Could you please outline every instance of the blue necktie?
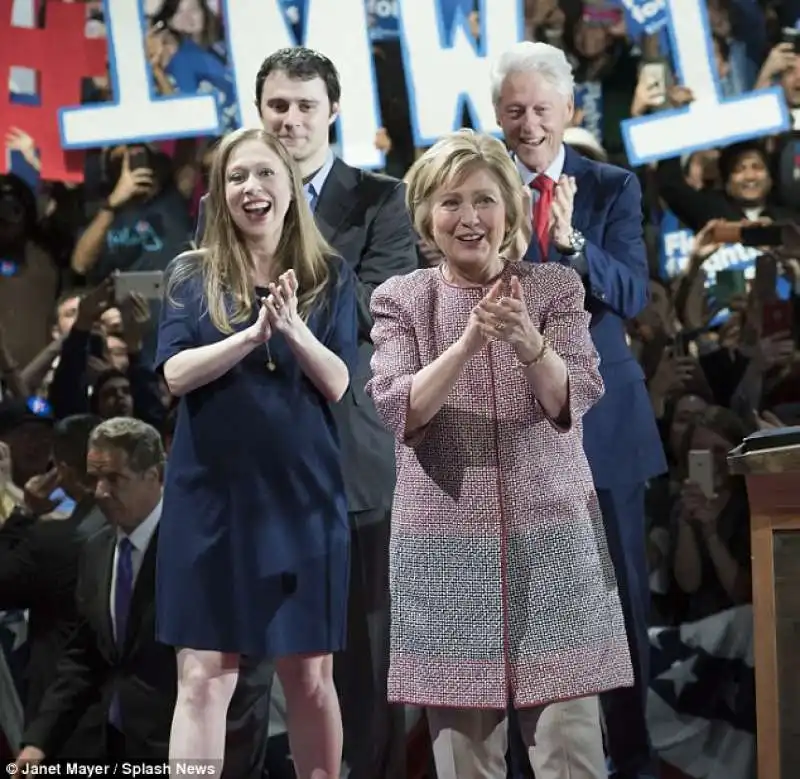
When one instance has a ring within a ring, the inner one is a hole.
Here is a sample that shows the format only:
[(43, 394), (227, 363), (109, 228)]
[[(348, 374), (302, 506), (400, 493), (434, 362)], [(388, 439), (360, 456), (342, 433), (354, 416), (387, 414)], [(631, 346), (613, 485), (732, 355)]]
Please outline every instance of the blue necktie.
[(133, 574), (132, 555), (133, 545), (127, 537), (122, 537), (118, 543), (117, 558), (117, 569), (115, 595), (115, 620), (117, 645), (121, 650), (125, 640), (127, 620), (133, 588)]
[(312, 183), (308, 183), (305, 187), (305, 193), (307, 201), (312, 212), (314, 212), (316, 207), (317, 199), (317, 194), (314, 187)]
[[(116, 580), (115, 587), (114, 611), (116, 643), (121, 652), (125, 640), (127, 622), (133, 589), (133, 566), (132, 557), (133, 545), (126, 536), (119, 540), (117, 548)], [(119, 729), (122, 730), (121, 715), (119, 703), (119, 697), (116, 692), (112, 699), (109, 717), (112, 724)]]

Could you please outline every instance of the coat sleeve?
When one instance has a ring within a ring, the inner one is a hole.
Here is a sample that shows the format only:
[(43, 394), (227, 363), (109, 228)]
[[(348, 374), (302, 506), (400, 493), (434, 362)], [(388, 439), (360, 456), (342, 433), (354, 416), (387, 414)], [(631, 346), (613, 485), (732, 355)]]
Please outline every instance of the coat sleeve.
[(590, 316), (584, 309), (585, 292), (578, 277), (573, 272), (567, 272), (558, 287), (559, 291), (552, 299), (543, 319), (542, 334), (551, 347), (562, 359), (566, 365), (568, 377), (568, 413), (557, 420), (551, 420), (555, 427), (562, 432), (568, 432), (577, 421), (600, 400), (604, 393), (604, 385), (599, 370), (599, 357), (592, 340), (589, 328)]
[(587, 240), (582, 256), (585, 262), (585, 268), (574, 267), (587, 280), (589, 294), (612, 309), (624, 319), (631, 319), (638, 315), (648, 302), (649, 288), (649, 272), (642, 223), (641, 188), (635, 175), (628, 174), (608, 213), (602, 243), (598, 244)]
[(371, 299), (371, 313), (373, 321), (371, 336), (374, 346), (374, 351), (371, 361), (372, 377), (366, 387), (366, 392), (372, 399), (384, 425), (398, 441), (409, 446), (416, 446), (424, 437), (424, 430), (416, 431), (410, 438), (406, 433), (406, 424), (412, 383), (415, 375), (422, 368), (416, 334), (409, 313), (404, 307), (403, 285), (401, 279), (393, 279), (376, 290)]

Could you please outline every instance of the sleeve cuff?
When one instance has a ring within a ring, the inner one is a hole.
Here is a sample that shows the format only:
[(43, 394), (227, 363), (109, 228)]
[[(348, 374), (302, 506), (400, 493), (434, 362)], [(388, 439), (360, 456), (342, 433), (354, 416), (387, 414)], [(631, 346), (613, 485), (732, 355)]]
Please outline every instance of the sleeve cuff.
[(582, 278), (588, 277), (589, 271), (589, 265), (585, 253), (581, 251), (574, 254), (563, 255), (567, 265), (577, 272)]

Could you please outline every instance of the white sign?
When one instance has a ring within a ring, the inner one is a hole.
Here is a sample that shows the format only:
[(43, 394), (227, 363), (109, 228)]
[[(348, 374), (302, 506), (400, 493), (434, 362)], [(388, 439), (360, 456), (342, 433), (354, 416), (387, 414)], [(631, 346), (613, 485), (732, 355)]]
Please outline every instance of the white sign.
[(155, 140), (218, 134), (220, 126), (215, 98), (211, 95), (160, 97), (153, 93), (148, 65), (145, 58), (144, 39), (145, 24), (140, 0), (105, 0), (104, 7), (108, 41), (109, 72), (115, 101), (72, 108), (62, 108), (59, 112), (62, 146), (66, 149), (77, 149), (128, 143), (138, 140)]
[[(451, 30), (445, 29), (438, 2), (431, 0), (396, 0), (413, 135), (417, 146), (430, 145), (442, 135), (460, 127), (464, 105), (469, 107), (476, 130), (496, 132), (490, 85), (491, 63), (507, 48), (523, 38), (523, 0), (481, 0), (479, 14), (481, 29), (476, 42), (464, 11), (459, 9)], [(788, 129), (792, 124), (781, 92), (777, 87), (726, 100), (720, 98), (705, 4), (696, 0), (668, 0), (678, 79), (692, 89), (696, 99), (689, 107), (623, 122), (623, 136), (632, 166)], [(61, 144), (67, 149), (80, 149), (139, 141), (215, 135), (221, 130), (216, 99), (211, 94), (163, 96), (155, 95), (143, 45), (145, 24), (140, 0), (104, 0), (109, 47), (110, 75), (116, 102), (60, 109)], [(381, 121), (368, 26), (368, 15), (365, 0), (308, 0), (302, 43), (329, 56), (340, 71), (343, 89), (338, 134), (343, 159), (353, 165), (366, 168), (382, 167), (384, 159), (373, 143)], [(279, 0), (222, 0), (219, 7), (226, 22), (227, 46), (242, 126), (257, 126), (260, 121), (254, 98), (255, 75), (265, 57), (277, 49), (298, 44), (287, 24)]]
[(777, 87), (757, 91), (735, 98), (722, 99), (705, 3), (697, 0), (669, 0), (668, 22), (673, 43), (673, 54), (678, 82), (692, 90), (695, 100), (688, 106), (622, 122), (623, 139), (630, 165), (637, 166), (662, 159), (671, 158), (698, 150), (726, 145), (742, 140), (784, 132), (791, 127), (791, 121), (782, 90)]
[(445, 45), (450, 36), (444, 26), (439, 3), (432, 0), (400, 0), (400, 36), (409, 101), (413, 135), (417, 147), (431, 145), (443, 135), (461, 126), (464, 105), (470, 106), (474, 129), (486, 132), (497, 132), (490, 80), (491, 65), (504, 51), (524, 38), (524, 6), (522, 0), (481, 0), (479, 14), (481, 28), (478, 42), (471, 33), (468, 19), (460, 7), (455, 17), (451, 48)]

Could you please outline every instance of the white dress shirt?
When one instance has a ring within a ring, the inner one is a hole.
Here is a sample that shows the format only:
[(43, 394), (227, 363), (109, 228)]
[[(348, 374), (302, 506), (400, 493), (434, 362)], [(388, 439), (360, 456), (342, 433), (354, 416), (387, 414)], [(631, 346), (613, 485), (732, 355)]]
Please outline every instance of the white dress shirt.
[(146, 519), (130, 534), (126, 534), (121, 530), (117, 528), (117, 544), (115, 548), (112, 564), (112, 577), (110, 591), (109, 606), (114, 634), (116, 640), (116, 625), (115, 602), (117, 575), (117, 568), (119, 549), (119, 541), (126, 536), (131, 543), (133, 548), (131, 554), (132, 560), (133, 582), (134, 586), (146, 552), (151, 539), (160, 519), (162, 508), (162, 501), (159, 501), (156, 507)]
[[(565, 161), (565, 146), (562, 144), (556, 157), (549, 167), (545, 170), (543, 174), (557, 183), (562, 174)], [(529, 170), (521, 161), (517, 155), (514, 155), (514, 161), (522, 179), (524, 185), (529, 187), (532, 181), (540, 175)], [(532, 192), (535, 204), (539, 194), (537, 190), (533, 189)]]

